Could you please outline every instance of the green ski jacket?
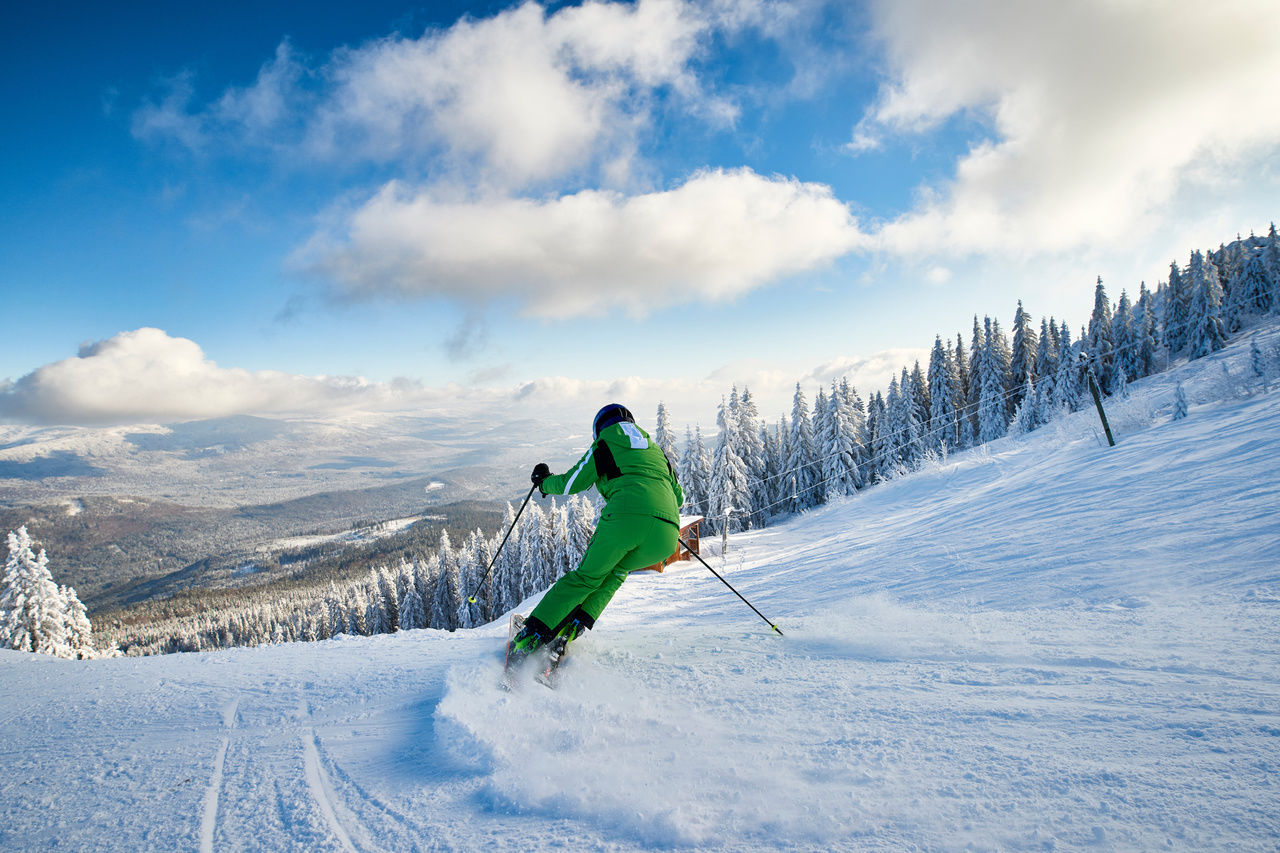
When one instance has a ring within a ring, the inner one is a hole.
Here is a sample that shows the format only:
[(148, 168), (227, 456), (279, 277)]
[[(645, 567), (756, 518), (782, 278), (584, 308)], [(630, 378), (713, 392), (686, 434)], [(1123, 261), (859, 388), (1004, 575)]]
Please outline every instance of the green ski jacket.
[(607, 504), (601, 516), (624, 514), (656, 517), (679, 526), (679, 508), (684, 500), (683, 492), (665, 454), (644, 431), (632, 423), (624, 421), (605, 428), (595, 442), (568, 473), (549, 476), (542, 481), (541, 490), (544, 495), (577, 493), (595, 485)]

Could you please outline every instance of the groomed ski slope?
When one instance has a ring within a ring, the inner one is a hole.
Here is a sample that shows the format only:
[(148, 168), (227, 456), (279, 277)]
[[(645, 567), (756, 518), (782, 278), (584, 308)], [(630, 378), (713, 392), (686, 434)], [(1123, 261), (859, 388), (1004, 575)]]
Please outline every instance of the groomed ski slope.
[[(1024, 438), (1010, 438), (762, 531), (735, 537), (715, 565), (787, 633), (780, 638), (695, 562), (632, 577), (596, 630), (579, 641), (556, 692), (532, 685), (512, 695), (497, 689), (504, 624), (453, 634), (429, 631), (203, 654), (76, 663), (0, 652), (0, 846), (7, 850), (824, 850), (1277, 849), (1280, 831), (1280, 393), (1236, 396), (1220, 365), (1247, 370), (1247, 344), (1134, 386), (1130, 401), (1110, 404), (1120, 446), (1102, 447), (1095, 414), (1082, 412)], [(1187, 420), (1169, 419), (1175, 379), (1184, 379), (1193, 404)]]

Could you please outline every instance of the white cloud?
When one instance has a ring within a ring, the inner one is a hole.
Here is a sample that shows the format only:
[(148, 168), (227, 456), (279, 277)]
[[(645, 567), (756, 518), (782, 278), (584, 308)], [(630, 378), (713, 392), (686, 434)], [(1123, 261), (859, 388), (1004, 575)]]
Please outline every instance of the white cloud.
[(711, 24), (697, 6), (679, 0), (641, 0), (634, 4), (588, 3), (548, 13), (539, 3), (527, 3), (484, 19), (463, 18), (447, 29), (430, 30), (418, 38), (388, 37), (335, 51), (313, 69), (284, 42), (249, 87), (229, 89), (211, 105), (191, 113), (189, 82), (159, 103), (149, 103), (135, 114), (134, 131), (139, 138), (173, 138), (193, 148), (203, 148), (214, 134), (231, 145), (261, 146), (320, 162), (390, 162), (452, 166), (467, 185), (521, 187), (598, 167), (607, 175), (627, 177), (637, 135), (660, 91), (669, 91), (691, 112), (725, 122), (734, 116), (732, 105), (703, 91), (689, 66)]
[(131, 120), (131, 131), (136, 138), (151, 141), (174, 141), (196, 153), (203, 150), (207, 141), (203, 118), (187, 111), (194, 92), (190, 73), (184, 72), (173, 77), (165, 82), (166, 92), (159, 102), (148, 101), (135, 111)]
[(979, 115), (989, 120), (994, 134), (959, 159), (952, 182), (927, 189), (915, 211), (885, 226), (879, 237), (888, 250), (1051, 251), (1129, 238), (1193, 182), (1208, 185), (1274, 156), (1280, 131), (1280, 50), (1276, 49), (1280, 5), (1268, 0), (1208, 4), (1192, 0), (1135, 0), (1131, 2), (1015, 3), (993, 0), (938, 4), (929, 0), (882, 0), (873, 9), (873, 33), (884, 46), (889, 76), (878, 101), (857, 128), (851, 148), (864, 149), (887, 133), (910, 134), (933, 131), (958, 114)]
[(46, 365), (0, 389), (0, 416), (28, 422), (58, 424), (109, 424), (182, 420), (245, 413), (272, 413), (323, 410), (383, 404), (411, 389), (372, 383), (355, 377), (306, 377), (275, 371), (252, 372), (237, 368), (223, 368), (206, 358), (199, 345), (189, 339), (172, 337), (156, 328), (139, 328), (83, 347), (77, 356)]
[(516, 294), (534, 315), (573, 316), (621, 307), (637, 317), (674, 303), (731, 298), (786, 275), (816, 268), (866, 243), (850, 211), (825, 186), (776, 177), (766, 178), (745, 169), (701, 172), (673, 190), (634, 196), (605, 191), (586, 191), (547, 200), (504, 197), (480, 201), (448, 201), (427, 190), (414, 192), (391, 182), (332, 232), (318, 233), (297, 255), (296, 262), (337, 282), (351, 295), (445, 296), (475, 301)]
[(407, 378), (381, 384), (356, 377), (308, 377), (276, 371), (254, 371), (220, 366), (207, 358), (198, 344), (154, 328), (140, 328), (82, 347), (77, 356), (40, 367), (15, 382), (0, 382), (0, 422), (48, 425), (126, 425), (167, 423), (243, 414), (335, 418), (381, 412), (493, 421), (511, 417), (514, 410), (560, 424), (587, 423), (602, 404), (616, 400), (630, 406), (642, 424), (650, 424), (658, 403), (664, 401), (681, 436), (686, 424), (700, 423), (706, 433), (715, 433), (716, 407), (732, 386), (751, 389), (763, 419), (771, 424), (790, 409), (796, 381), (800, 382), (811, 406), (817, 389), (847, 376), (864, 397), (887, 386), (903, 367), (928, 356), (926, 350), (894, 349), (863, 357), (842, 357), (807, 369), (751, 360), (727, 364), (700, 378), (662, 378), (626, 376), (608, 380), (587, 380), (556, 376), (485, 387), (428, 387)]

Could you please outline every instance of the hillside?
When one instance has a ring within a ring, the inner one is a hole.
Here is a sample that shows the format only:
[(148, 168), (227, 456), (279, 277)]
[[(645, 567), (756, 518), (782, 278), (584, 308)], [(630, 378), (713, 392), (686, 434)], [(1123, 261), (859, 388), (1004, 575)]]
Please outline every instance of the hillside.
[[(1249, 338), (1226, 350), (1132, 385), (1129, 400), (1107, 403), (1119, 446), (1105, 448), (1095, 412), (1081, 411), (1024, 437), (1000, 440), (767, 529), (734, 537), (713, 563), (787, 634), (778, 638), (697, 563), (632, 577), (595, 631), (577, 642), (559, 689), (502, 693), (497, 687), (504, 624), (449, 634), (430, 630), (204, 654), (73, 662), (0, 651), (0, 735), (7, 772), (0, 781), (0, 841), (6, 848), (436, 850), (581, 848), (618, 850), (1187, 849), (1272, 850), (1280, 836), (1280, 547), (1277, 392), (1248, 377)], [(1191, 401), (1187, 419), (1169, 418), (1178, 381)], [(1280, 343), (1273, 329), (1254, 333), (1268, 350)]]
[[(163, 598), (179, 590), (215, 590), (243, 582), (236, 572), (248, 563), (263, 567), (300, 562), (299, 547), (278, 546), (279, 540), (349, 533), (355, 528), (414, 515), (447, 515), (448, 524), (424, 526), (417, 539), (435, 542), (443, 525), (457, 535), (494, 526), (506, 500), (522, 493), (532, 441), (498, 442), (492, 438), (503, 426), (488, 418), (436, 415), (417, 417), (391, 415), (337, 416), (330, 420), (242, 417), (127, 427), (38, 427), (0, 424), (0, 526), (6, 531), (25, 525), (52, 557), (55, 580), (75, 588), (92, 613)], [(542, 452), (570, 454), (578, 448), (559, 421), (520, 415), (506, 425), (520, 435), (545, 436)], [(367, 567), (378, 558), (347, 547), (340, 562)], [(313, 580), (326, 584), (334, 575), (321, 567)], [(273, 580), (271, 571), (253, 581)]]

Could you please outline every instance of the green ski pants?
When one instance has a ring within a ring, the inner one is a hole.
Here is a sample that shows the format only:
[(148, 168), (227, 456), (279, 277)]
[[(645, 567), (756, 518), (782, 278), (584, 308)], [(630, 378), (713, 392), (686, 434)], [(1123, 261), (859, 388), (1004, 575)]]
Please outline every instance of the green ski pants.
[(577, 569), (562, 576), (547, 592), (530, 615), (556, 632), (565, 619), (579, 606), (593, 620), (598, 618), (630, 572), (653, 565), (673, 554), (677, 546), (679, 531), (675, 525), (658, 517), (620, 514), (601, 518)]

